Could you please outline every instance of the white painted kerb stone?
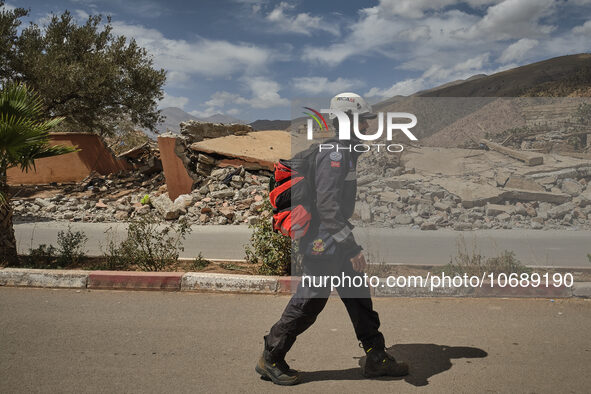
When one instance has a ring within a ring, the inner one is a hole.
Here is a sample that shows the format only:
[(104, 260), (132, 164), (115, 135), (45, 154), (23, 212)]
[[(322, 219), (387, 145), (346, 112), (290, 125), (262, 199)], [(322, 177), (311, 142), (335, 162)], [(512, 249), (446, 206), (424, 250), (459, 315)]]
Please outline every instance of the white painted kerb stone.
[(60, 288), (86, 288), (89, 272), (80, 270), (54, 270), (32, 269), (6, 268), (0, 271), (0, 286), (18, 286), (37, 287)]
[(276, 277), (245, 275), (233, 275), (210, 273), (201, 273), (189, 272), (182, 276), (181, 285), (181, 291), (210, 291), (231, 292), (254, 293), (276, 293), (278, 285), (278, 281)]

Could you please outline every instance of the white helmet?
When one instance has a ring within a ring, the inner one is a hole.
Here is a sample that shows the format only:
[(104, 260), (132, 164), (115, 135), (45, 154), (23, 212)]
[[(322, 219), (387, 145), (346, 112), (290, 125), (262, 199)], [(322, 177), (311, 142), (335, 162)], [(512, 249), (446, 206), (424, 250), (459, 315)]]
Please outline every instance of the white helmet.
[[(376, 117), (377, 115), (372, 113), (372, 109), (365, 99), (359, 95), (354, 93), (340, 93), (332, 98), (330, 102), (330, 109), (345, 112), (349, 112), (349, 114), (358, 113), (361, 118), (371, 119)], [(330, 113), (330, 119), (334, 119), (337, 115)]]

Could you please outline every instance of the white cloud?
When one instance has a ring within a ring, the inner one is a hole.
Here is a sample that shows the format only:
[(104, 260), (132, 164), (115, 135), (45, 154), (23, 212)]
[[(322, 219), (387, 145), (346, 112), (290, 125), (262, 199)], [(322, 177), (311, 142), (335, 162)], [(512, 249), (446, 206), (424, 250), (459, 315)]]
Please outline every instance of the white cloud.
[[(209, 100), (204, 103), (205, 110), (195, 110), (190, 113), (198, 117), (206, 117), (219, 112), (224, 112), (230, 114), (229, 110), (223, 110), (227, 106), (245, 106), (257, 109), (266, 109), (275, 107), (288, 106), (290, 101), (280, 96), (279, 91), (281, 88), (277, 82), (259, 76), (255, 77), (250, 77), (246, 76), (239, 79), (243, 85), (250, 93), (250, 97), (245, 97), (238, 94), (225, 91), (218, 91), (211, 95)], [(239, 109), (233, 108), (233, 114), (239, 113)]]
[(209, 117), (219, 112), (214, 109), (209, 108), (203, 111), (195, 110), (190, 111), (189, 114), (201, 119)]
[(455, 65), (451, 70), (461, 72), (479, 69), (483, 68), (484, 64), (487, 63), (490, 56), (488, 52), (466, 60)]
[(457, 32), (458, 37), (469, 39), (474, 39), (492, 37), (496, 40), (503, 40), (515, 38), (540, 37), (548, 34), (555, 30), (556, 26), (540, 24), (540, 19), (551, 14), (557, 4), (554, 0), (506, 0), (498, 4), (489, 7), (485, 16), (476, 24), (467, 29)]
[(412, 42), (420, 40), (425, 40), (431, 38), (431, 31), (430, 27), (426, 25), (422, 25), (405, 30), (401, 31), (399, 34), (400, 39)]
[(391, 15), (397, 15), (406, 18), (421, 18), (424, 16), (424, 12), (428, 10), (438, 10), (454, 2), (454, 0), (380, 0), (379, 7)]
[(246, 84), (252, 93), (252, 98), (245, 100), (250, 107), (262, 109), (280, 106), (284, 106), (289, 105), (289, 100), (281, 97), (278, 92), (280, 90), (280, 86), (277, 82), (261, 77), (256, 77), (248, 78), (244, 78)]
[(167, 71), (166, 80), (167, 85), (180, 86), (184, 85), (184, 84), (190, 80), (190, 76), (186, 73), (181, 71)]
[(408, 95), (413, 94), (419, 91), (443, 84), (455, 80), (465, 79), (476, 74), (498, 72), (502, 70), (484, 70), (490, 56), (488, 52), (458, 63), (451, 67), (448, 67), (436, 64), (432, 65), (418, 78), (410, 78), (396, 83), (389, 88), (383, 89), (376, 87), (371, 88), (365, 95), (369, 97), (390, 97), (398, 95)]
[(212, 110), (217, 109), (221, 109), (229, 103), (244, 104), (246, 100), (240, 96), (240, 95), (223, 91), (218, 91), (211, 95), (209, 100), (204, 103), (208, 108), (212, 108)]
[(362, 81), (343, 78), (340, 77), (332, 81), (325, 77), (297, 77), (292, 79), (291, 84), (295, 89), (306, 94), (314, 95), (318, 95), (322, 93), (335, 94), (358, 87), (363, 85)]
[[(308, 13), (300, 13), (294, 16), (286, 13), (295, 7), (285, 2), (280, 2), (265, 18), (266, 20), (273, 23), (275, 28), (280, 30), (280, 31), (307, 35), (311, 35), (314, 31), (325, 31), (335, 35), (339, 35), (339, 29), (337, 25), (328, 22), (317, 16), (312, 16)], [(253, 8), (253, 12), (258, 12), (259, 8)]]
[(498, 62), (505, 64), (506, 63), (523, 60), (526, 55), (526, 53), (538, 45), (539, 41), (532, 39), (524, 38), (510, 45), (506, 48), (498, 59)]
[(250, 73), (262, 71), (273, 60), (272, 51), (245, 43), (231, 43), (227, 41), (198, 38), (191, 42), (184, 40), (175, 40), (164, 37), (162, 33), (157, 30), (148, 28), (138, 25), (131, 25), (116, 21), (112, 23), (115, 34), (124, 35), (129, 38), (135, 38), (139, 45), (147, 49), (150, 54), (154, 56), (156, 65), (169, 71), (185, 74), (197, 74), (213, 77), (225, 76), (237, 73)]
[(76, 9), (74, 12), (76, 16), (79, 23), (83, 23), (87, 21), (90, 15), (85, 11), (80, 9)]
[[(503, 41), (510, 40), (546, 38), (557, 28), (545, 21), (545, 17), (556, 13), (563, 5), (555, 0), (458, 0), (381, 0), (377, 6), (360, 10), (359, 19), (350, 26), (349, 33), (337, 42), (326, 46), (308, 46), (303, 49), (303, 59), (313, 63), (317, 62), (331, 66), (339, 65), (345, 60), (359, 56), (377, 54), (399, 60), (406, 57), (425, 59), (427, 64), (449, 57), (448, 61), (454, 62), (458, 56), (471, 57), (484, 51), (500, 54), (505, 48)], [(459, 4), (467, 4), (469, 8), (449, 8)], [(483, 9), (484, 17), (479, 13), (474, 9)]]
[(395, 15), (407, 18), (414, 18), (416, 19), (424, 17), (426, 11), (439, 11), (448, 6), (464, 3), (474, 7), (478, 7), (488, 4), (494, 4), (504, 0), (466, 0), (462, 1), (458, 0), (380, 0), (379, 7), (391, 15)]
[[(405, 56), (407, 51), (425, 51), (425, 49), (434, 50), (438, 52), (451, 46), (457, 45), (458, 39), (451, 36), (453, 32), (478, 22), (480, 17), (456, 10), (449, 11), (422, 19), (411, 19), (392, 16), (378, 6), (361, 10), (361, 16), (359, 20), (352, 24), (350, 33), (339, 42), (323, 47), (304, 47), (303, 59), (308, 61), (324, 63), (330, 66), (336, 66), (352, 56), (378, 53), (387, 57), (394, 58), (398, 61)], [(464, 39), (461, 45), (465, 45)]]
[[(588, 21), (587, 21), (582, 25), (577, 26), (572, 29), (573, 34), (587, 35), (591, 35), (591, 20), (590, 20)], [(591, 3), (591, 0), (588, 1)]]
[(368, 92), (365, 93), (365, 96), (370, 97), (392, 97), (398, 95), (402, 95), (406, 96), (414, 93), (425, 88), (425, 82), (426, 82), (424, 78), (418, 78), (414, 79), (409, 79), (398, 82), (393, 85), (389, 88), (385, 89), (380, 89), (376, 87), (371, 88)]
[(170, 95), (165, 92), (164, 95), (163, 99), (160, 101), (159, 106), (160, 108), (171, 107), (177, 107), (183, 109), (188, 104), (189, 100), (189, 98), (181, 96), (174, 96)]

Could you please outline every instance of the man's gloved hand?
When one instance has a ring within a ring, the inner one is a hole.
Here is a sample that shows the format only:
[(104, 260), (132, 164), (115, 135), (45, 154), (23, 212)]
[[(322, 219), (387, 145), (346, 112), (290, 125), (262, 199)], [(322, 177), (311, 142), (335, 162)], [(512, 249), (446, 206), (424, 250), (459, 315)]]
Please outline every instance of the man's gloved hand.
[(357, 255), (350, 259), (351, 262), (354, 270), (358, 272), (363, 272), (365, 269), (367, 265), (365, 258), (362, 252), (359, 252)]

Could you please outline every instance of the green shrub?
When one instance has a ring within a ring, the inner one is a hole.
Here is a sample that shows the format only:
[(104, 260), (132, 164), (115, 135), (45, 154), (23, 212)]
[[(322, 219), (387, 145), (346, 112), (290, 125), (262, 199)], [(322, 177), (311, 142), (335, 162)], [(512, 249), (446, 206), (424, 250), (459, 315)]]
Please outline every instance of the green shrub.
[(480, 254), (475, 245), (474, 245), (471, 251), (467, 246), (462, 236), (457, 243), (457, 254), (454, 259), (450, 260), (450, 263), (440, 269), (447, 274), (453, 275), (457, 274), (462, 275), (465, 273), (469, 275), (480, 275), (484, 273), (504, 273), (508, 274), (513, 273), (531, 273), (532, 269), (522, 264), (516, 257), (514, 251), (505, 250), (495, 257), (486, 258)]
[(190, 265), (190, 269), (197, 271), (199, 271), (207, 267), (210, 263), (211, 262), (202, 257), (201, 251), (198, 256), (192, 261)]
[(57, 268), (56, 260), (57, 258), (57, 252), (56, 248), (51, 245), (41, 244), (37, 248), (33, 249), (29, 249), (29, 254), (23, 258), (22, 267), (27, 268), (48, 269), (52, 269)]
[(260, 216), (257, 224), (248, 226), (253, 229), (249, 245), (245, 247), (246, 260), (251, 263), (255, 264), (260, 263), (261, 265), (258, 270), (258, 274), (269, 275), (289, 275), (292, 261), (292, 248), (295, 248), (290, 238), (285, 236), (280, 233), (273, 231), (271, 219), (272, 215), (272, 209), (270, 204), (267, 200), (260, 210)]
[(175, 223), (162, 224), (153, 216), (147, 215), (130, 222), (127, 231), (127, 238), (118, 245), (111, 238), (104, 251), (106, 259), (105, 265), (113, 269), (128, 269), (133, 266), (145, 271), (159, 271), (172, 264), (177, 262), (180, 252), (184, 251), (182, 242), (190, 231), (190, 227), (187, 221), (182, 219)]
[(57, 248), (52, 245), (41, 244), (36, 248), (29, 249), (29, 254), (23, 258), (23, 267), (43, 269), (55, 269), (64, 268), (73, 265), (78, 264), (86, 258), (84, 247), (88, 239), (84, 232), (79, 231), (73, 232), (70, 225), (66, 231), (59, 231), (57, 237)]
[(110, 228), (105, 231), (108, 240), (106, 245), (100, 245), (104, 260), (93, 268), (99, 270), (130, 270), (130, 262), (122, 254), (122, 250), (119, 243), (116, 242), (115, 237), (112, 232), (112, 228)]
[(59, 231), (57, 237), (58, 251), (57, 263), (59, 267), (64, 267), (80, 263), (86, 256), (84, 251), (84, 247), (88, 239), (88, 238), (83, 232), (79, 231), (73, 232), (69, 224), (67, 231)]
[(242, 270), (243, 268), (235, 264), (231, 263), (221, 263), (220, 266), (223, 269), (229, 270), (231, 271)]

